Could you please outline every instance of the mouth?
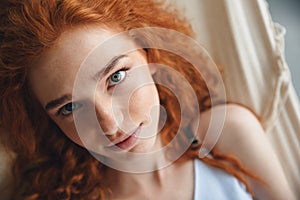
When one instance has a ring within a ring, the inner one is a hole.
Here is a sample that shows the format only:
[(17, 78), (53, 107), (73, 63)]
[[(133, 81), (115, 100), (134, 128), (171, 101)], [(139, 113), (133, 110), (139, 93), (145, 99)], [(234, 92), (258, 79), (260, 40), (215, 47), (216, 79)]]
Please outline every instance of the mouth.
[(142, 124), (140, 124), (134, 131), (127, 134), (124, 135), (126, 136), (117, 139), (113, 141), (112, 140), (112, 144), (106, 147), (110, 150), (117, 151), (126, 150), (133, 146), (136, 142), (138, 140), (138, 136), (139, 136), (141, 130)]

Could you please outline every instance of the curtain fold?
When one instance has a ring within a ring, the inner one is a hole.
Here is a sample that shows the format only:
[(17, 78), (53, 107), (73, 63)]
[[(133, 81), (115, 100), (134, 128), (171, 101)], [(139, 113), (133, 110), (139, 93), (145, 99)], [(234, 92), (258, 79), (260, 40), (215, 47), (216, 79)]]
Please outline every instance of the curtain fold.
[(227, 100), (245, 105), (249, 107), (262, 117), (264, 129), (280, 160), (291, 187), (299, 199), (300, 197), (300, 111), (299, 100), (292, 85), (291, 80), (290, 72), (285, 60), (284, 49), (284, 44), (285, 28), (279, 24), (273, 22), (269, 12), (268, 3), (264, 0), (253, 0), (249, 1), (229, 0), (197, 0), (183, 1), (177, 0), (179, 6), (183, 7), (194, 28), (197, 33), (199, 43), (207, 49), (217, 65), (221, 65), (224, 70), (224, 81), (226, 89)]

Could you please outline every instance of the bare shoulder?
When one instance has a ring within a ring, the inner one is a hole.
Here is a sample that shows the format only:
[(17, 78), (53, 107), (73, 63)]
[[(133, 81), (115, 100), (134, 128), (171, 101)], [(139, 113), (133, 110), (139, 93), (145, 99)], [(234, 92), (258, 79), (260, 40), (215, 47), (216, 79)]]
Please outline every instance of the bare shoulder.
[[(237, 151), (242, 154), (242, 153), (248, 153), (243, 151), (247, 151), (247, 148), (241, 148), (239, 147), (245, 147), (250, 141), (254, 141), (259, 140), (263, 137), (265, 137), (265, 133), (262, 126), (260, 122), (253, 112), (246, 108), (239, 105), (233, 104), (228, 104), (226, 105), (222, 105), (212, 108), (210, 112), (215, 114), (217, 118), (223, 117), (223, 125), (221, 128), (221, 136), (219, 141), (217, 144), (217, 148), (221, 148), (225, 151)], [(211, 120), (212, 124), (216, 123), (220, 123), (220, 119), (219, 122), (215, 122), (213, 117)], [(252, 151), (256, 151), (254, 148)]]
[(202, 128), (203, 128), (200, 132), (200, 137), (212, 135), (218, 136), (217, 140), (214, 147), (219, 153), (233, 155), (239, 159), (243, 166), (266, 182), (265, 185), (251, 178), (247, 177), (246, 179), (252, 189), (259, 199), (294, 199), (287, 182), (285, 175), (273, 148), (268, 139), (260, 121), (252, 111), (244, 107), (234, 104), (226, 104), (217, 106), (201, 114)]
[[(211, 134), (216, 131), (220, 131), (220, 135), (223, 140), (217, 143), (219, 145), (224, 145), (234, 139), (235, 141), (240, 140), (246, 140), (254, 136), (250, 133), (260, 133), (260, 134), (264, 132), (260, 122), (253, 112), (246, 108), (236, 104), (225, 104), (223, 105), (219, 105), (212, 108), (202, 113), (201, 114), (201, 125), (202, 129), (201, 136), (202, 137), (207, 134)], [(234, 148), (231, 144), (228, 148)], [(230, 140), (225, 139), (229, 137)], [(210, 128), (212, 127), (218, 127), (216, 128)]]

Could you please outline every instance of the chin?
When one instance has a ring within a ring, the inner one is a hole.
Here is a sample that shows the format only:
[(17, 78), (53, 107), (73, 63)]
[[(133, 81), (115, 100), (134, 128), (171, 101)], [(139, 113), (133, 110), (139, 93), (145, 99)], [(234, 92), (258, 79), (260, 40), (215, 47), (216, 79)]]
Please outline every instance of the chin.
[(156, 137), (149, 139), (138, 142), (133, 148), (129, 150), (129, 152), (134, 153), (149, 153), (154, 151), (155, 149), (154, 150), (155, 145)]

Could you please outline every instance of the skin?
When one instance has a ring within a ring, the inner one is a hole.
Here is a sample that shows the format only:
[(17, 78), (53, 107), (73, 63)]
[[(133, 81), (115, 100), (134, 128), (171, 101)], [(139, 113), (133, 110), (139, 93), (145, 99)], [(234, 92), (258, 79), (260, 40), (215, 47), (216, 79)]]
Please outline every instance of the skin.
[[(106, 148), (113, 142), (120, 139), (129, 132), (141, 126), (141, 132), (139, 138), (132, 146), (119, 152), (120, 158), (129, 153), (145, 153), (153, 151), (162, 147), (159, 136), (156, 134), (159, 114), (156, 108), (159, 104), (158, 94), (151, 76), (156, 70), (147, 65), (145, 54), (142, 50), (136, 50), (129, 53), (118, 61), (115, 69), (111, 71), (101, 79), (93, 80), (98, 71), (105, 68), (110, 59), (117, 55), (111, 52), (123, 52), (129, 44), (135, 46), (125, 38), (115, 44), (115, 50), (99, 49), (101, 59), (95, 68), (87, 69), (83, 74), (84, 83), (82, 87), (73, 99), (74, 102), (80, 102), (80, 106), (75, 106), (74, 116), (69, 114), (65, 106), (71, 102), (72, 98), (66, 101), (61, 105), (50, 110), (44, 109), (48, 114), (72, 141), (110, 159), (114, 159), (110, 150)], [(260, 124), (251, 112), (237, 105), (229, 105), (227, 106), (218, 106), (201, 114), (201, 125), (199, 129), (199, 139), (203, 139), (206, 134), (210, 134), (207, 127), (211, 123), (217, 126), (218, 120), (211, 119), (211, 113), (215, 112), (217, 116), (222, 114), (226, 110), (225, 122), (219, 139), (215, 146), (220, 153), (233, 154), (253, 173), (265, 180), (269, 187), (247, 177), (247, 181), (259, 199), (293, 199), (282, 169), (275, 154), (267, 140)], [(82, 63), (93, 64), (85, 58), (100, 44), (117, 32), (106, 27), (92, 25), (72, 28), (63, 33), (56, 45), (46, 51), (35, 61), (29, 76), (31, 88), (39, 102), (44, 107), (51, 101), (67, 94), (72, 95), (74, 85)], [(128, 173), (109, 168), (106, 174), (107, 184), (111, 186), (114, 199), (158, 199), (157, 193), (160, 199), (193, 199), (194, 183), (193, 160), (185, 162), (176, 162), (160, 170), (137, 174)], [(121, 68), (122, 66), (130, 67), (126, 72), (126, 79), (110, 88), (110, 77)], [(77, 131), (73, 120), (82, 117), (81, 127), (85, 132), (84, 138)], [(88, 113), (95, 112), (96, 120), (90, 119)], [(121, 107), (128, 102), (128, 108)], [(100, 135), (97, 123), (101, 126)], [(63, 108), (63, 112), (56, 113)], [(159, 161), (151, 160), (155, 163)]]

